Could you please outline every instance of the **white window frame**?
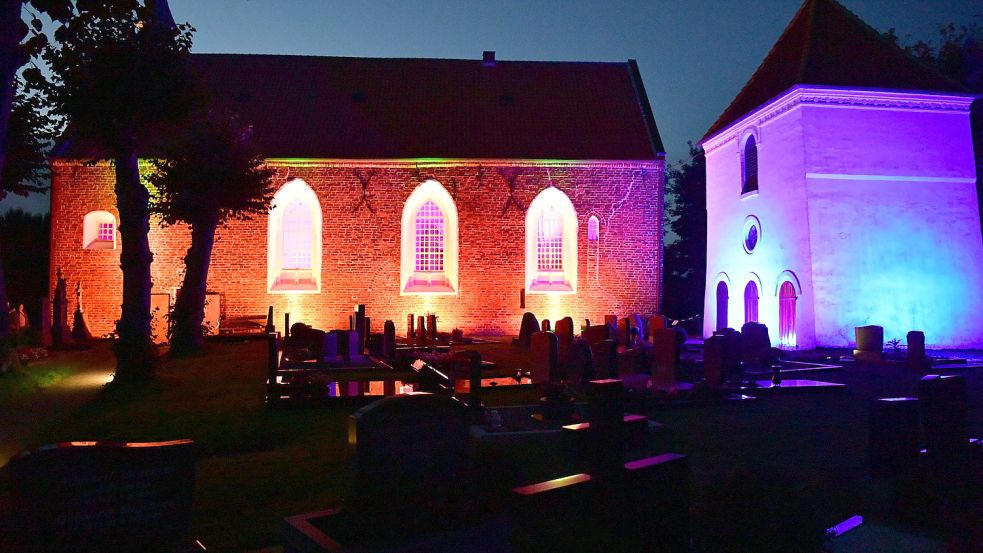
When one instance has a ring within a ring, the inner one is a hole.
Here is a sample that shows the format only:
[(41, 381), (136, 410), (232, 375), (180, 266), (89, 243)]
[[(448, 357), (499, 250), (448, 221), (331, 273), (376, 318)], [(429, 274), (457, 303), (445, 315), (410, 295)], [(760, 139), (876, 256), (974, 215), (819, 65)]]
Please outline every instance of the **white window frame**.
[[(118, 228), (116, 217), (110, 212), (102, 210), (96, 210), (86, 214), (83, 219), (82, 248), (86, 250), (111, 250), (116, 249), (116, 240)], [(105, 224), (112, 224), (112, 240), (106, 240), (101, 237), (100, 227)]]
[[(268, 293), (319, 293), (321, 288), (322, 214), (320, 203), (314, 191), (301, 179), (293, 179), (281, 187), (274, 196), (269, 218), (267, 251), (268, 255)], [(284, 267), (284, 218), (289, 206), (299, 202), (310, 210), (311, 222), (310, 226), (311, 236), (311, 265), (309, 269)]]
[[(417, 186), (405, 202), (401, 221), (401, 232), (400, 295), (457, 295), (459, 290), (458, 255), (458, 212), (452, 197), (438, 181), (430, 179)], [(437, 206), (443, 215), (443, 271), (417, 271), (416, 255), (417, 251), (417, 216), (421, 209), (427, 202), (431, 202)]]
[[(568, 196), (551, 185), (539, 193), (530, 204), (526, 214), (526, 251), (525, 264), (526, 268), (525, 283), (527, 293), (568, 294), (575, 294), (577, 283), (577, 242), (578, 220), (576, 211)], [(539, 226), (543, 213), (551, 207), (560, 217), (562, 233), (562, 270), (540, 272), (539, 267)]]

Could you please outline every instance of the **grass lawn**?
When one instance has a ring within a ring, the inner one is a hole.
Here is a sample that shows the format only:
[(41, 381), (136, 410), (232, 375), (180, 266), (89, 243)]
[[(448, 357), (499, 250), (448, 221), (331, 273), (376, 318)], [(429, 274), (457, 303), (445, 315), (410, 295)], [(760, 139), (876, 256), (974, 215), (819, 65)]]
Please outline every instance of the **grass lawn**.
[(7, 407), (12, 403), (40, 389), (47, 388), (84, 369), (88, 360), (74, 358), (64, 353), (59, 353), (54, 356), (25, 365), (18, 371), (13, 371), (0, 375), (0, 409)]
[[(278, 544), (282, 517), (336, 506), (349, 491), (350, 453), (347, 443), (347, 417), (355, 408), (343, 405), (269, 410), (263, 404), (266, 355), (265, 342), (212, 344), (202, 355), (165, 363), (156, 382), (144, 388), (107, 390), (67, 422), (34, 433), (32, 445), (69, 440), (154, 441), (189, 437), (199, 444), (193, 534), (211, 549), (241, 551)], [(875, 396), (912, 394), (918, 377), (895, 367), (866, 367), (812, 375), (818, 379), (848, 383), (849, 389), (843, 392), (763, 398), (750, 403), (720, 403), (688, 408), (654, 408), (646, 414), (668, 425), (670, 431), (652, 444), (651, 451), (673, 451), (690, 455), (694, 507), (699, 509), (719, 478), (743, 467), (791, 478), (799, 492), (815, 500), (822, 523), (830, 525), (854, 514), (890, 521), (884, 485), (866, 476), (867, 402)], [(525, 482), (564, 475), (577, 467), (567, 460), (530, 450), (512, 458), (521, 467), (514, 479)], [(972, 374), (970, 379), (971, 429), (978, 436), (983, 428), (979, 402), (983, 386), (981, 375)], [(487, 345), (474, 348), (506, 367), (522, 358), (508, 345)], [(500, 394), (502, 403), (531, 399)]]

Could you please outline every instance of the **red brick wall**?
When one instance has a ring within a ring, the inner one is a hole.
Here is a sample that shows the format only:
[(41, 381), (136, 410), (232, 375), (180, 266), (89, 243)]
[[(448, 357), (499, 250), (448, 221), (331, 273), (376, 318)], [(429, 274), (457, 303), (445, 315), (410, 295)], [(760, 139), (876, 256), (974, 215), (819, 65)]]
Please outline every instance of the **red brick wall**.
[[(365, 303), (376, 330), (386, 318), (395, 321), (398, 333), (405, 333), (406, 314), (437, 313), (440, 331), (459, 327), (470, 333), (516, 333), (524, 310), (554, 320), (569, 314), (579, 323), (585, 318), (602, 321), (605, 314), (653, 314), (660, 308), (664, 162), (515, 164), (506, 162), (444, 162), (418, 166), (411, 162), (274, 162), (277, 186), (300, 177), (317, 193), (323, 212), (323, 234), (321, 292), (317, 294), (271, 294), (267, 292), (267, 215), (248, 221), (232, 221), (217, 234), (209, 276), (209, 290), (221, 294), (222, 317), (263, 314), (273, 304), (278, 328), (282, 330), (283, 314), (322, 328), (347, 328), (347, 317), (356, 303)], [(83, 305), (90, 329), (98, 336), (112, 331), (119, 314), (122, 281), (119, 266), (119, 250), (82, 250), (83, 215), (96, 209), (116, 213), (112, 167), (104, 163), (92, 166), (57, 159), (53, 164), (51, 272), (61, 268), (72, 290), (79, 279), (84, 285)], [(399, 294), (401, 216), (404, 202), (415, 187), (429, 177), (438, 180), (455, 199), (459, 215), (459, 296), (403, 296)], [(512, 206), (503, 213), (509, 194), (502, 172), (521, 171), (515, 196), (524, 210), (549, 181), (569, 196), (578, 214), (578, 287), (575, 295), (527, 294), (525, 310), (519, 304), (525, 273), (525, 214)], [(152, 270), (155, 291), (169, 292), (180, 284), (189, 236), (186, 226), (163, 228), (152, 222), (150, 240), (155, 257)], [(374, 214), (360, 202), (362, 190), (354, 170), (377, 171), (367, 190)], [(600, 239), (596, 244), (587, 242), (587, 220), (592, 214), (600, 218)], [(74, 308), (74, 294), (70, 294), (70, 310)]]

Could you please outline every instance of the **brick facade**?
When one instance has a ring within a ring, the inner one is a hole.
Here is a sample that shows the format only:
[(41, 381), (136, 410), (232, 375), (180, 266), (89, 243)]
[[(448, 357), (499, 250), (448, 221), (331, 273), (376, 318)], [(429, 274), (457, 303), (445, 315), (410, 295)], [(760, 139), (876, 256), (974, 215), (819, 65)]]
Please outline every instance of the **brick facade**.
[[(283, 313), (320, 328), (347, 328), (347, 317), (356, 303), (365, 303), (376, 330), (389, 318), (403, 334), (407, 314), (437, 313), (439, 330), (448, 331), (456, 327), (473, 334), (515, 334), (524, 310), (553, 320), (570, 314), (575, 320), (603, 320), (603, 314), (653, 314), (660, 310), (662, 265), (664, 160), (636, 162), (353, 161), (273, 160), (277, 187), (296, 177), (304, 180), (317, 194), (323, 211), (321, 292), (313, 295), (267, 292), (267, 215), (260, 215), (249, 221), (231, 221), (217, 233), (209, 275), (209, 291), (220, 293), (222, 318), (264, 314), (272, 304), (278, 329), (282, 331)], [(52, 162), (51, 282), (60, 267), (72, 290), (79, 279), (84, 287), (83, 306), (90, 328), (96, 336), (111, 332), (120, 311), (122, 278), (119, 266), (119, 249), (85, 250), (82, 246), (83, 216), (94, 209), (116, 213), (112, 168), (107, 163), (89, 164), (59, 158)], [(430, 177), (440, 182), (454, 198), (459, 214), (459, 294), (455, 296), (401, 296), (399, 292), (401, 216), (404, 202), (416, 186)], [(509, 189), (504, 175), (519, 170), (515, 196), (523, 210), (550, 182), (569, 196), (578, 214), (578, 293), (571, 295), (526, 294), (526, 308), (519, 307), (525, 272), (525, 213), (508, 204)], [(152, 267), (155, 292), (171, 292), (181, 283), (184, 255), (191, 239), (186, 226), (163, 228), (152, 221), (149, 241), (155, 257)], [(374, 173), (368, 188), (369, 210), (363, 202), (357, 170)], [(587, 242), (587, 219), (594, 214), (600, 219), (599, 241)]]

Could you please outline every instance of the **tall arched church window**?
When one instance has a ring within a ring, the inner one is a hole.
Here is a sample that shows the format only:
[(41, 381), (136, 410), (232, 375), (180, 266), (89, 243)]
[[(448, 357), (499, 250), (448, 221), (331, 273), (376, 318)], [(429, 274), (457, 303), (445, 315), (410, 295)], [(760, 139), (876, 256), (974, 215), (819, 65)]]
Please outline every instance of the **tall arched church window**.
[(743, 153), (742, 190), (742, 194), (758, 190), (758, 150), (756, 140), (754, 135), (749, 135), (745, 143)]
[(532, 293), (575, 293), (577, 277), (577, 214), (570, 199), (560, 190), (552, 186), (545, 189), (531, 202), (526, 214), (526, 290)]
[(287, 292), (304, 292), (312, 293), (320, 291), (321, 255), (321, 231), (322, 215), (319, 201), (313, 190), (303, 180), (295, 179), (287, 183), (275, 194), (269, 220), (268, 237), (268, 291), (276, 293)]
[(428, 180), (418, 186), (407, 200), (403, 210), (401, 234), (401, 258), (400, 289), (402, 294), (456, 294), (458, 289), (458, 219), (455, 203), (441, 184), (434, 180)]

